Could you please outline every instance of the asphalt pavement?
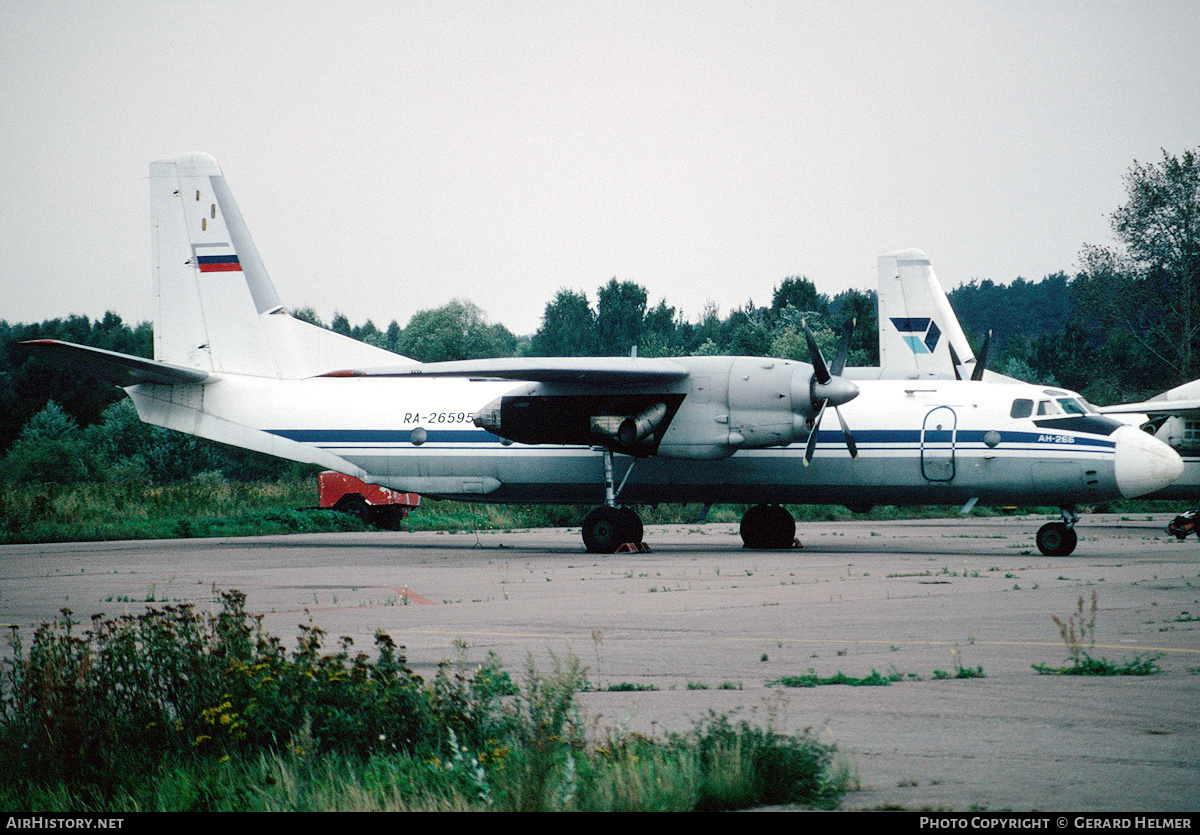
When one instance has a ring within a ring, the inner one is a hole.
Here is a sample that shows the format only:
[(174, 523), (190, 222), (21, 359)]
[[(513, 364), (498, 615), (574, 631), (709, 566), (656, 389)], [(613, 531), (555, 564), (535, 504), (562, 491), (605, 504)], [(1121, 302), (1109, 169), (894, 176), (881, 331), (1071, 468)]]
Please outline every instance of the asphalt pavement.
[[(1097, 515), (1080, 520), (1078, 549), (1069, 557), (1044, 557), (1034, 546), (1034, 533), (1049, 517), (801, 524), (802, 549), (745, 551), (732, 524), (647, 527), (649, 553), (585, 554), (577, 529), (458, 533), (352, 533), (221, 539), (0, 546), (0, 622), (28, 629), (69, 607), (80, 622), (100, 611), (111, 616), (173, 601), (214, 607), (219, 590), (239, 589), (270, 632), (291, 639), (308, 622), (366, 648), (379, 628), (403, 645), (411, 667), (430, 676), (445, 659), (474, 665), (494, 651), (517, 681), (530, 661), (542, 671), (571, 653), (578, 657), (595, 686), (630, 685), (655, 689), (586, 692), (580, 698), (594, 734), (685, 731), (714, 710), (789, 732), (809, 729), (838, 748), (838, 763), (855, 777), (844, 809), (1071, 811), (1200, 811), (1200, 540), (1176, 541), (1164, 532), (1168, 517)], [(1120, 662), (1153, 654), (1163, 671), (1155, 676), (1085, 677), (1038, 675), (1032, 664), (1062, 665), (1068, 653), (1052, 616), (1067, 620), (1082, 596), (1087, 614), (1096, 594), (1094, 655)], [(819, 677), (899, 675), (890, 686), (785, 687), (771, 682), (811, 672)], [(960, 670), (983, 675), (956, 679)]]

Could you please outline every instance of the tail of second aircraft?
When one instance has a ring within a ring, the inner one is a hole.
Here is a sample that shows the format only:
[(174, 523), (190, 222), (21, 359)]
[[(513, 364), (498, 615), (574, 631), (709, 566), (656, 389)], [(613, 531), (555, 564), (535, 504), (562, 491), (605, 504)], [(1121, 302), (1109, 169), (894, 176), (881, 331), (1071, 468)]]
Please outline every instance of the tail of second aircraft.
[(150, 165), (155, 358), (160, 361), (201, 370), (294, 380), (348, 367), (392, 365), (407, 361), (403, 357), (293, 318), (283, 308), (215, 158), (197, 152), (156, 162)]
[(880, 366), (886, 376), (955, 378), (956, 357), (960, 376), (970, 377), (975, 363), (973, 352), (925, 253), (913, 248), (878, 257)]

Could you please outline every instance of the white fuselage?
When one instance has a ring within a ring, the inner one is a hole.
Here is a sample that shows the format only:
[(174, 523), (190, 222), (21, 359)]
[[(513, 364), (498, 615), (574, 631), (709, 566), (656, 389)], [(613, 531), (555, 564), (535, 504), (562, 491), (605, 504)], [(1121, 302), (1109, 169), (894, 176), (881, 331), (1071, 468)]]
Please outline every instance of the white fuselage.
[[(858, 459), (851, 460), (836, 421), (822, 425), (812, 466), (803, 466), (804, 443), (736, 449), (708, 459), (668, 454), (682, 447), (680, 433), (745, 433), (746, 427), (729, 425), (728, 390), (719, 385), (697, 398), (693, 380), (678, 384), (684, 401), (662, 439), (661, 453), (644, 458), (617, 456), (615, 471), (623, 503), (686, 502), (892, 504), (1002, 503), (1070, 506), (1138, 495), (1160, 488), (1178, 475), (1179, 459), (1169, 448), (1138, 430), (1092, 414), (1014, 418), (1014, 401), (1047, 399), (1042, 387), (949, 381), (870, 381), (841, 411), (857, 442)], [(520, 387), (512, 382), (451, 379), (342, 378), (276, 379), (224, 374), (204, 385), (142, 385), (129, 388), (143, 420), (216, 440), (338, 470), (396, 489), (434, 496), (502, 502), (543, 503), (597, 503), (604, 499), (604, 452), (600, 447), (510, 443), (474, 425), (474, 415), (489, 403)]]

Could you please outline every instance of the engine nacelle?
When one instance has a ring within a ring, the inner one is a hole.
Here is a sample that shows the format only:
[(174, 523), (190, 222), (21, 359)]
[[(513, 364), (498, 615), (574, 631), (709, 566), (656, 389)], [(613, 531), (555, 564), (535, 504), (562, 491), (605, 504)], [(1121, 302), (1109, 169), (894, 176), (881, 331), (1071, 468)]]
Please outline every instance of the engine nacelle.
[(738, 450), (782, 446), (805, 440), (822, 400), (836, 406), (857, 396), (857, 386), (837, 376), (817, 384), (812, 366), (791, 360), (745, 357), (686, 357), (673, 360), (688, 368), (688, 379), (653, 390), (638, 388), (600, 393), (592, 386), (532, 383), (505, 394), (475, 414), (475, 424), (505, 439), (530, 444), (601, 445), (620, 453), (638, 456), (654, 455), (695, 460), (714, 460), (728, 457)]
[(689, 358), (677, 360), (688, 365), (691, 372), (692, 391), (677, 412), (656, 453), (665, 457), (705, 460), (725, 459), (739, 450), (787, 445), (805, 440), (820, 402), (817, 394), (831, 396), (831, 403), (844, 403), (856, 396), (857, 386), (836, 376), (824, 385), (815, 383), (813, 368), (807, 364), (789, 360), (745, 357)]

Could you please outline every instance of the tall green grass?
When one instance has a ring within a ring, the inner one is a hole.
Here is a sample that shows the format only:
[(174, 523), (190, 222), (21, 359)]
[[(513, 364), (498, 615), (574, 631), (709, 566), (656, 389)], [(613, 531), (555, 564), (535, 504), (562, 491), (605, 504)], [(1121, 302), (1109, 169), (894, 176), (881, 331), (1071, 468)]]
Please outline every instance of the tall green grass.
[[(316, 510), (317, 492), (315, 478), (288, 478), (275, 481), (245, 482), (230, 480), (215, 472), (205, 472), (184, 482), (155, 485), (126, 481), (73, 484), (17, 484), (0, 482), (0, 543), (232, 536), (333, 531), (371, 530), (347, 514)], [(591, 506), (555, 505), (502, 505), (425, 499), (403, 524), (404, 530), (512, 530), (546, 527), (579, 527)], [(863, 515), (835, 505), (788, 506), (798, 522), (958, 517), (958, 508), (941, 506), (900, 507), (880, 506)], [(694, 524), (700, 521), (738, 523), (746, 505), (715, 505), (705, 513), (702, 504), (639, 506), (637, 510), (646, 524)], [(1127, 502), (1108, 508), (1130, 513), (1174, 512), (1178, 506), (1170, 503)], [(995, 509), (976, 508), (972, 516), (996, 516)], [(1015, 512), (1057, 514), (1056, 509), (1032, 508)]]
[(184, 482), (150, 486), (136, 483), (0, 485), (0, 542), (16, 543), (250, 535), (363, 529), (363, 525), (345, 514), (304, 510), (316, 505), (316, 484), (309, 479), (247, 483), (227, 480), (216, 473), (207, 473)]
[(456, 663), (445, 662), (430, 682), (408, 669), (403, 652), (385, 633), (376, 633), (374, 658), (343, 638), (327, 651), (323, 629), (305, 624), (290, 652), (244, 609), (244, 595), (228, 591), (218, 612), (201, 614), (184, 605), (108, 620), (99, 616), (83, 631), (69, 612), (36, 630), (28, 646), (14, 629), (0, 681), (0, 806), (35, 812), (401, 809), (600, 810), (728, 809), (781, 802), (834, 807), (848, 785), (844, 773), (834, 766), (834, 750), (806, 734), (786, 735), (713, 716), (687, 733), (656, 739), (635, 735), (591, 739), (575, 695), (587, 685), (587, 671), (574, 656), (551, 657), (551, 670), (540, 672), (530, 658), (519, 687), (493, 654), (471, 671), (463, 651)]

